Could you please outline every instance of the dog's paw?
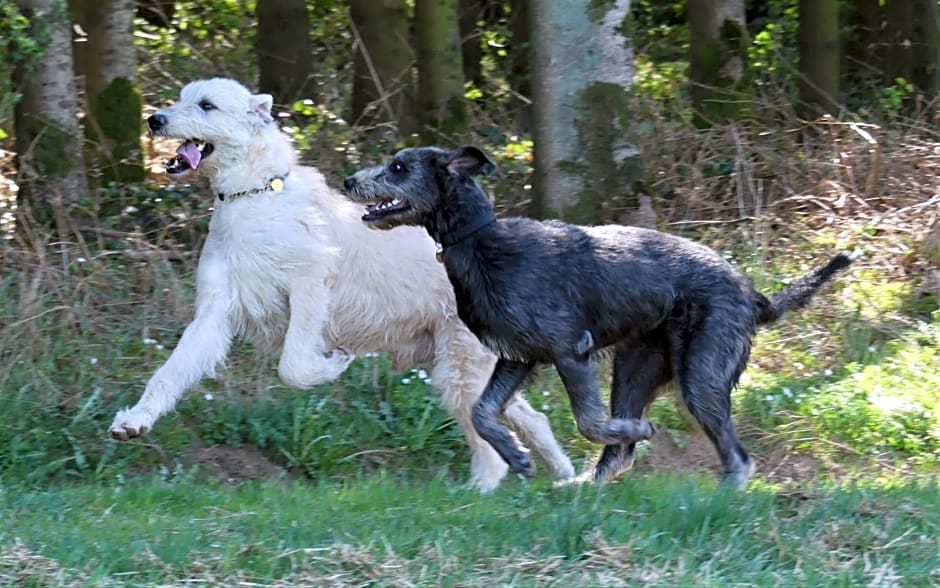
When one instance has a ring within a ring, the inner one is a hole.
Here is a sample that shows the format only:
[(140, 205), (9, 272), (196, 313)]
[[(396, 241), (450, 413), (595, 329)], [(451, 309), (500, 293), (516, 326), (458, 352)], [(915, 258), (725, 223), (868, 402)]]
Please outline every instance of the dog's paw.
[(527, 452), (521, 452), (513, 456), (512, 455), (508, 461), (511, 470), (528, 478), (534, 477), (536, 469)]
[(148, 411), (137, 409), (125, 409), (119, 411), (108, 431), (109, 435), (113, 438), (119, 440), (128, 440), (143, 435), (152, 428), (154, 421), (154, 417)]

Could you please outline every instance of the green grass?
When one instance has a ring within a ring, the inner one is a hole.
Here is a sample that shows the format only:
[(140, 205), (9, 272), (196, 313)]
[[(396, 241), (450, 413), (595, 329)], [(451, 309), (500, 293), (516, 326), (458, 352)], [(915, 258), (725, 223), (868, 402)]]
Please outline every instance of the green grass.
[(203, 484), (185, 476), (174, 481), (153, 480), (34, 489), (12, 486), (0, 492), (0, 584), (13, 586), (102, 585), (114, 580), (128, 586), (196, 582), (232, 586), (237, 581), (313, 585), (572, 585), (627, 584), (669, 586), (717, 585), (752, 586), (820, 585), (830, 586), (885, 585), (925, 586), (940, 581), (940, 562), (937, 558), (940, 523), (940, 490), (935, 479), (890, 479), (843, 487), (815, 487), (781, 494), (760, 486), (745, 493), (719, 492), (711, 481), (692, 477), (632, 476), (610, 486), (552, 488), (543, 483), (510, 483), (494, 495), (484, 497), (438, 480), (399, 482), (375, 476), (334, 483), (247, 484), (237, 488)]
[[(528, 483), (511, 478), (494, 495), (483, 497), (460, 486), (468, 478), (469, 454), (460, 432), (418, 371), (394, 372), (387, 357), (359, 358), (339, 381), (307, 391), (287, 390), (276, 379), (275, 361), (239, 343), (218, 380), (201, 382), (138, 443), (117, 443), (104, 436), (116, 408), (135, 402), (153, 371), (165, 361), (191, 314), (193, 261), (122, 257), (123, 240), (99, 246), (73, 245), (67, 256), (40, 264), (18, 263), (0, 283), (0, 586), (237, 584), (292, 585), (552, 585), (771, 586), (940, 585), (937, 473), (940, 469), (940, 325), (935, 298), (922, 297), (882, 265), (862, 263), (819, 294), (816, 303), (759, 333), (749, 369), (734, 397), (735, 421), (760, 465), (748, 492), (727, 494), (717, 491), (715, 471), (703, 470), (690, 446), (689, 423), (666, 397), (654, 403), (650, 418), (674, 435), (682, 462), (650, 466), (656, 446), (641, 444), (638, 471), (607, 487), (552, 488), (544, 475)], [(814, 243), (766, 256), (769, 249), (751, 248), (746, 234), (722, 235), (731, 258), (768, 293), (820, 260)], [(557, 377), (548, 369), (539, 371), (524, 391), (531, 404), (548, 415), (563, 447), (581, 467), (598, 449), (579, 436)], [(214, 445), (241, 450), (287, 472), (286, 481), (242, 481), (237, 488), (217, 483), (221, 476), (197, 456), (199, 449)], [(777, 467), (784, 458), (809, 469)], [(172, 249), (154, 236), (154, 250)]]

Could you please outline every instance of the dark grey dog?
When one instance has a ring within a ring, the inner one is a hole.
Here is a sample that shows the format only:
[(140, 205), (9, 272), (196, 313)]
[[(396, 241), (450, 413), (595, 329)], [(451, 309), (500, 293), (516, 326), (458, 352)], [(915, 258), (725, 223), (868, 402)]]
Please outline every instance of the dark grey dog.
[[(455, 292), (460, 319), (500, 357), (489, 383), (474, 409), (473, 424), (516, 472), (532, 475), (532, 464), (498, 419), (503, 406), (537, 363), (553, 363), (566, 387), (579, 430), (590, 440), (607, 444), (594, 470), (595, 480), (608, 481), (633, 465), (635, 441), (652, 436), (653, 427), (641, 418), (661, 387), (675, 380), (685, 404), (713, 443), (723, 464), (725, 483), (742, 487), (753, 470), (753, 461), (741, 443), (730, 414), (730, 394), (745, 367), (757, 326), (775, 321), (786, 311), (804, 306), (817, 289), (854, 259), (844, 252), (767, 299), (712, 250), (682, 238), (651, 230), (619, 226), (588, 227), (518, 218), (496, 220), (491, 202), (473, 177), (496, 168), (483, 152), (471, 146), (451, 151), (430, 147), (401, 150), (387, 165), (361, 170), (344, 182), (351, 199), (371, 203), (362, 220), (383, 230), (404, 224), (423, 226), (443, 248), (442, 259)], [(606, 420), (591, 355), (607, 347), (613, 349), (612, 419)]]

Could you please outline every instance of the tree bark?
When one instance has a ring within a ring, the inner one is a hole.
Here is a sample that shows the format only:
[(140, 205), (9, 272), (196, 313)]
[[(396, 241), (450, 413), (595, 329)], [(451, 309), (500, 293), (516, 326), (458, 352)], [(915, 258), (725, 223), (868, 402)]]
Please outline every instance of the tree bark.
[(512, 0), (511, 4), (510, 23), (511, 38), (509, 48), (510, 67), (509, 78), (509, 84), (518, 97), (517, 123), (521, 129), (526, 130), (530, 127), (531, 113), (530, 101), (532, 94), (532, 54), (530, 44), (530, 0)]
[(632, 45), (622, 32), (628, 29), (630, 0), (599, 3), (593, 0), (572, 0), (564, 3), (551, 0), (534, 0), (531, 4), (534, 59), (533, 97), (533, 127), (535, 143), (535, 175), (532, 214), (542, 217), (559, 217), (574, 222), (589, 223), (610, 220), (629, 221), (639, 202), (638, 186), (642, 176), (642, 167), (637, 149), (628, 139), (631, 120), (628, 97), (634, 74)]
[(312, 42), (310, 38), (310, 21), (306, 0), (258, 0), (256, 7), (258, 23), (256, 50), (260, 75), (259, 84), (260, 90), (271, 94), (278, 105), (289, 105), (302, 98), (314, 98), (312, 81), (313, 59)]
[[(885, 83), (892, 86), (900, 78), (913, 84), (928, 101), (932, 100), (940, 87), (938, 83), (938, 65), (940, 65), (940, 14), (935, 0), (887, 0), (885, 5), (887, 54), (885, 68)], [(916, 106), (915, 96), (906, 101), (907, 110), (913, 110)]]
[(800, 60), (800, 81), (799, 86), (802, 114), (808, 118), (814, 118), (825, 113), (834, 114), (838, 113), (840, 100), (839, 86), (840, 64), (839, 41), (839, 19), (838, 0), (799, 0), (799, 28), (798, 41)]
[(133, 0), (86, 0), (83, 4), (83, 20), (87, 36), (84, 51), (85, 94), (86, 106), (85, 136), (95, 148), (88, 154), (95, 159), (93, 168), (100, 173), (102, 181), (140, 182), (144, 176), (140, 139), (142, 132), (142, 101), (136, 85), (136, 61), (133, 46), (133, 24), (135, 5)]
[(418, 75), (418, 112), (422, 138), (430, 142), (440, 142), (440, 132), (448, 134), (465, 132), (467, 122), (467, 112), (464, 96), (464, 82), (458, 22), (457, 0), (415, 0), (415, 42), (417, 53)]
[(883, 70), (884, 51), (881, 41), (881, 31), (884, 17), (882, 8), (879, 4), (879, 0), (857, 0), (849, 7), (847, 20), (848, 28), (852, 31), (851, 38), (845, 47), (845, 57), (842, 68), (851, 74), (862, 75), (873, 69)]
[(461, 41), (463, 70), (465, 79), (479, 88), (483, 84), (482, 65), (482, 59), (483, 53), (478, 22), (484, 18), (487, 4), (486, 0), (459, 0), (459, 26)]
[(742, 110), (751, 103), (745, 97), (748, 92), (746, 80), (746, 54), (748, 43), (744, 0), (688, 0), (687, 7), (690, 30), (690, 91), (697, 125), (704, 127), (738, 118)]
[(68, 15), (61, 3), (54, 0), (17, 0), (16, 4), (23, 15), (29, 18), (31, 33), (44, 47), (43, 54), (35, 61), (17, 68), (14, 81), (22, 96), (15, 109), (15, 123), (17, 162), (21, 184), (18, 200), (20, 204), (30, 204), (38, 208), (57, 202), (68, 204), (77, 202), (88, 190), (82, 151), (81, 133), (77, 116), (79, 110), (73, 75), (71, 30)]
[(405, 0), (350, 0), (351, 26), (353, 30), (354, 50), (354, 70), (351, 106), (352, 114), (351, 119), (358, 124), (370, 124), (381, 121), (394, 120), (400, 134), (407, 135), (416, 132), (413, 62), (414, 58), (410, 42), (409, 20)]

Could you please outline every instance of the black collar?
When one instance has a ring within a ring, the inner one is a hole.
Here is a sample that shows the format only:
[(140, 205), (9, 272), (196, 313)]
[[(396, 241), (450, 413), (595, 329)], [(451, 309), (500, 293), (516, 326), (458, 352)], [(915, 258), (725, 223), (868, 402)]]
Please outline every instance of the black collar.
[(263, 187), (227, 194), (220, 192), (217, 195), (220, 201), (225, 201), (227, 197), (231, 201), (246, 196), (255, 196), (270, 191), (281, 191), (284, 187), (284, 180), (288, 177), (290, 172), (286, 172), (283, 176), (276, 176), (268, 180)]
[(458, 243), (469, 237), (481, 229), (495, 222), (497, 219), (494, 213), (491, 209), (487, 209), (474, 218), (469, 222), (456, 230), (448, 233), (439, 235), (441, 245), (445, 247), (456, 245)]

